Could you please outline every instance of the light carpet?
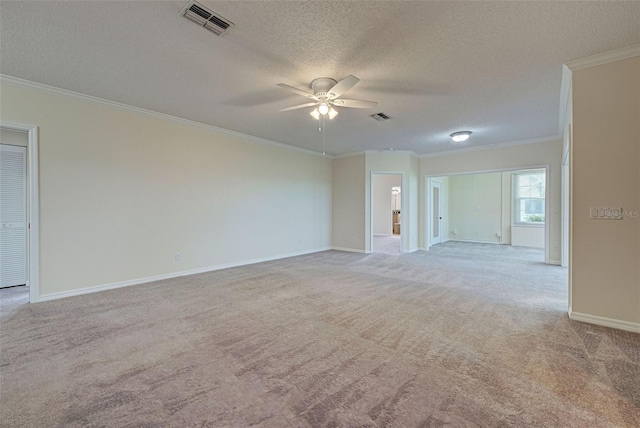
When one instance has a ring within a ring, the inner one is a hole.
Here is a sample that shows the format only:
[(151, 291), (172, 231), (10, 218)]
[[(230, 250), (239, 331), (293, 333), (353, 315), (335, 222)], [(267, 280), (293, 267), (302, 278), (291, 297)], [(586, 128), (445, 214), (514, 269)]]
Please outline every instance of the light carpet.
[(401, 255), (400, 247), (401, 248), (401, 235), (373, 235), (373, 247), (372, 249), (374, 253), (379, 253), (393, 255)]
[(446, 243), (425, 252), (395, 256), (331, 251), (3, 310), (1, 331), (0, 424), (6, 427), (141, 427), (164, 426), (187, 427), (421, 427), (466, 426), (632, 427), (640, 425), (640, 335), (572, 321), (567, 318), (567, 269), (539, 263), (540, 251), (506, 246)]

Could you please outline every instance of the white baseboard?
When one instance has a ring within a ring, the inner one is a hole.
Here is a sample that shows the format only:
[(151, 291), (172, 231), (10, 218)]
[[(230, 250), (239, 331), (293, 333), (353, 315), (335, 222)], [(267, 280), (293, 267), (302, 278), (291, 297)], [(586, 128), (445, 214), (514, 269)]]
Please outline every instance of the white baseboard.
[(481, 240), (477, 240), (457, 239), (449, 239), (449, 241), (458, 242), (480, 243), (487, 244), (493, 244), (500, 245), (500, 243), (496, 241)]
[(320, 252), (329, 250), (329, 247), (297, 252), (237, 262), (195, 269), (164, 274), (107, 284), (41, 295), (36, 302), (42, 302), (103, 291), (152, 282), (213, 271), (259, 263), (281, 259)]
[(579, 321), (593, 324), (617, 329), (624, 330), (636, 333), (640, 333), (640, 323), (637, 323), (614, 319), (592, 315), (580, 313), (573, 312), (570, 310), (568, 315), (571, 320)]
[(557, 265), (560, 266), (561, 264), (560, 260), (556, 260), (550, 259), (548, 263), (549, 264), (553, 265)]
[(367, 252), (363, 250), (359, 249), (350, 248), (333, 246), (330, 248), (333, 250), (349, 252), (361, 253), (366, 254)]

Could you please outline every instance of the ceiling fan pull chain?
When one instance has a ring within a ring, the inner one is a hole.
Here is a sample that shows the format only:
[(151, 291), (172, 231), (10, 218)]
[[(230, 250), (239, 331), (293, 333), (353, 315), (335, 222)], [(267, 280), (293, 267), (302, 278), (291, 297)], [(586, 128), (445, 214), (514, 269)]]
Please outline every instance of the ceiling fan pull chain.
[(325, 154), (325, 144), (326, 146), (325, 137), (325, 117), (323, 114), (322, 119), (322, 128), (323, 146), (323, 157)]

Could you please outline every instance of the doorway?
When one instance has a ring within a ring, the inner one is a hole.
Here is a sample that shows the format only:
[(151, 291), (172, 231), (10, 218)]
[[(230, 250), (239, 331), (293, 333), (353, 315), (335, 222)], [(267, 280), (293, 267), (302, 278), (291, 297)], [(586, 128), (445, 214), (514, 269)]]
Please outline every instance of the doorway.
[(551, 264), (549, 258), (549, 181), (548, 166), (542, 165), (524, 168), (450, 174), (445, 176), (427, 177), (425, 189), (426, 210), (425, 241), (429, 247), (447, 242), (447, 248), (451, 249), (464, 243), (475, 245), (477, 251), (494, 244), (516, 248), (532, 260)]
[(442, 243), (441, 232), (442, 217), (441, 208), (441, 186), (442, 188), (441, 182), (436, 180), (432, 180), (431, 185), (431, 198), (432, 202), (431, 206), (430, 215), (432, 220), (431, 237), (431, 241), (432, 245)]
[[(26, 161), (26, 145), (28, 141), (28, 134), (21, 132), (3, 131), (0, 136), (0, 288), (22, 286), (27, 287), (27, 184)], [(9, 138), (8, 133), (18, 142), (24, 142), (24, 145), (15, 145), (7, 144)]]
[(402, 175), (389, 173), (373, 173), (372, 178), (371, 222), (372, 230), (371, 251), (375, 253), (398, 255), (401, 253), (401, 245), (403, 224), (402, 223)]
[(4, 304), (11, 305), (38, 301), (39, 295), (39, 231), (38, 208), (38, 143), (37, 128), (32, 126), (4, 123), (0, 123), (0, 198), (2, 202), (0, 209), (0, 295)]

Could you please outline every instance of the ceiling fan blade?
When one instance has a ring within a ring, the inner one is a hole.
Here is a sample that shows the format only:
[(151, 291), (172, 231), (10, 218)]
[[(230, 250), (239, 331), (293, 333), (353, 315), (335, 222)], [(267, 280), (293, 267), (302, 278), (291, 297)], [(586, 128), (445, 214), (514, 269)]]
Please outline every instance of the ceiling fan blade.
[(328, 92), (328, 94), (332, 94), (329, 98), (336, 98), (340, 96), (350, 89), (359, 82), (358, 78), (352, 75), (351, 74), (334, 85)]
[(293, 110), (308, 107), (313, 106), (317, 104), (317, 102), (309, 102), (311, 103), (307, 103), (290, 107), (278, 110), (279, 111), (281, 112)]
[(357, 100), (345, 99), (332, 100), (333, 104), (339, 107), (358, 108), (371, 108), (376, 107), (378, 103), (374, 101)]
[(278, 83), (277, 86), (295, 93), (306, 97), (308, 98), (317, 99), (313, 94), (307, 92), (297, 88), (287, 85), (283, 83)]

